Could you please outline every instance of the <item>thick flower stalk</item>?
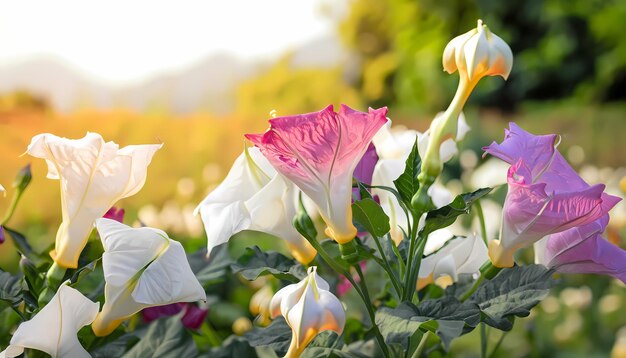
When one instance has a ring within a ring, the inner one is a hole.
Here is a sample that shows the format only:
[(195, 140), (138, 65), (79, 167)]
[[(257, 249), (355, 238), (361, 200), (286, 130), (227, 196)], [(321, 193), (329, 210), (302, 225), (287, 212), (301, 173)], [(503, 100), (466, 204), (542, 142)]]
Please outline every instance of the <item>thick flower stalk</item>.
[(244, 230), (254, 230), (268, 233), (285, 240), (294, 257), (303, 264), (307, 264), (316, 256), (316, 251), (297, 231), (291, 223), (296, 211), (297, 189), (293, 184), (277, 173), (257, 148), (244, 148), (243, 153), (237, 158), (228, 174), (221, 184), (206, 197), (199, 205), (196, 210), (201, 215), (207, 235), (207, 257), (216, 246), (228, 241), (234, 234)]
[(483, 240), (480, 236), (475, 235), (465, 238), (456, 238), (451, 240), (442, 248), (436, 252), (424, 258), (421, 263), (418, 278), (418, 282), (417, 286), (418, 290), (432, 283), (444, 288), (452, 284), (458, 280), (459, 274), (473, 274), (479, 272), (481, 265), (488, 260), (487, 248)]
[(451, 40), (443, 51), (443, 67), (445, 71), (451, 74), (459, 70), (459, 84), (455, 95), (448, 109), (441, 115), (436, 117), (430, 125), (430, 139), (423, 158), (422, 170), (419, 178), (422, 185), (426, 187), (430, 186), (441, 172), (443, 166), (443, 162), (440, 156), (440, 146), (442, 142), (450, 137), (456, 137), (459, 132), (458, 119), (470, 94), (482, 77), (489, 76), (502, 76), (506, 81), (511, 71), (513, 59), (512, 52), (508, 45), (499, 37), (490, 31), (479, 19), (477, 27)]
[(145, 227), (135, 229), (110, 219), (97, 219), (96, 224), (105, 251), (102, 260), (105, 282), (105, 304), (91, 327), (97, 336), (105, 336), (109, 334), (127, 318), (145, 308), (180, 302), (206, 301), (205, 291), (197, 280), (190, 267), (184, 249), (180, 243), (171, 239), (161, 230)]
[(316, 266), (309, 267), (307, 277), (297, 284), (288, 285), (277, 292), (271, 300), (270, 307), (272, 318), (282, 315), (292, 330), (292, 340), (288, 351), (285, 357), (292, 358), (298, 357), (315, 336), (319, 333), (326, 330), (332, 330), (341, 335), (346, 320), (344, 308), (339, 299), (330, 292), (328, 283), (316, 273)]
[(256, 145), (276, 170), (291, 181), (313, 200), (327, 226), (326, 234), (340, 244), (350, 243), (358, 232), (352, 223), (351, 201), (353, 172), (369, 145), (373, 136), (387, 121), (386, 117), (387, 109), (383, 108), (375, 110), (371, 109), (366, 113), (356, 111), (343, 104), (337, 114), (331, 105), (319, 112), (271, 119), (269, 130), (262, 134), (249, 134), (245, 136)]
[(77, 268), (79, 256), (85, 246), (96, 219), (101, 217), (119, 200), (136, 194), (144, 185), (148, 167), (154, 154), (163, 145), (134, 145), (121, 148), (114, 142), (105, 142), (98, 133), (88, 133), (84, 138), (76, 140), (61, 138), (51, 134), (41, 134), (33, 137), (26, 153), (35, 157), (45, 159), (48, 165), (48, 178), (60, 180), (62, 212), (63, 219), (56, 236), (55, 249), (51, 254), (57, 265), (64, 268)]
[(491, 241), (489, 245), (489, 256), (496, 267), (511, 267), (513, 263), (513, 255), (516, 250), (532, 245), (545, 236), (558, 233), (569, 229), (589, 224), (607, 214), (621, 199), (604, 193), (604, 185), (589, 186), (569, 165), (556, 149), (557, 139), (556, 135), (542, 136), (534, 136), (511, 123), (510, 129), (505, 132), (505, 140), (500, 144), (494, 143), (484, 148), (485, 152), (493, 155), (511, 164), (507, 177), (509, 189), (504, 205), (500, 240)]
[(58, 290), (50, 302), (30, 320), (20, 324), (13, 336), (7, 349), (0, 354), (2, 358), (10, 358), (20, 356), (26, 348), (34, 349), (45, 352), (54, 358), (73, 357), (91, 357), (87, 351), (81, 346), (76, 333), (83, 327), (93, 322), (99, 310), (99, 304), (93, 302), (84, 296), (78, 291), (64, 284)]
[(610, 275), (626, 283), (626, 251), (604, 239), (602, 235), (609, 221), (609, 215), (604, 215), (603, 217), (589, 224), (551, 235), (537, 242), (534, 247), (537, 263), (564, 273), (577, 273)]

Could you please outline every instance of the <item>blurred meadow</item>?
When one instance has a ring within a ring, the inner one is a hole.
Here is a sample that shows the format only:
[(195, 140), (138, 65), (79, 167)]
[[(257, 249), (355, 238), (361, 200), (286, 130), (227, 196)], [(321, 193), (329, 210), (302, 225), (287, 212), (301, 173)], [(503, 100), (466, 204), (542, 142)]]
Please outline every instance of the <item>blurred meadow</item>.
[[(459, 177), (479, 171), (483, 163), (481, 147), (501, 138), (509, 120), (536, 134), (555, 133), (562, 135), (559, 149), (589, 183), (606, 183), (608, 192), (623, 198), (626, 182), (626, 38), (623, 34), (626, 2), (614, 0), (519, 0), (507, 1), (361, 0), (343, 1), (309, 1), (324, 31), (299, 43), (286, 45), (269, 56), (243, 57), (223, 48), (207, 53), (202, 46), (216, 36), (190, 32), (183, 34), (203, 55), (184, 66), (157, 71), (137, 81), (111, 85), (77, 67), (71, 58), (60, 59), (57, 55), (22, 56), (0, 61), (0, 183), (8, 189), (7, 198), (0, 197), (0, 213), (10, 204), (12, 180), (20, 168), (32, 162), (33, 180), (10, 225), (26, 233), (38, 251), (46, 250), (53, 241), (61, 218), (58, 182), (45, 178), (45, 163), (23, 155), (32, 136), (45, 132), (76, 139), (92, 130), (119, 144), (165, 143), (150, 165), (147, 183), (138, 194), (115, 205), (126, 209), (128, 222), (140, 222), (163, 229), (193, 248), (204, 245), (204, 231), (199, 217), (192, 216), (195, 206), (221, 181), (244, 146), (243, 134), (264, 131), (271, 109), (282, 115), (316, 111), (330, 104), (344, 103), (358, 109), (388, 105), (392, 122), (423, 131), (437, 112), (444, 110), (454, 93), (457, 77), (442, 72), (441, 55), (447, 41), (475, 26), (479, 17), (511, 46), (514, 56), (513, 72), (507, 82), (497, 77), (482, 81), (471, 97), (465, 113), (472, 130), (461, 144), (461, 156), (446, 166), (446, 177), (453, 187)], [(604, 357), (613, 351), (614, 357), (626, 357), (626, 290), (622, 283), (604, 276), (565, 276), (551, 295), (534, 310), (529, 318), (518, 320), (501, 344), (496, 357)], [(235, 22), (229, 31), (244, 31), (254, 40), (254, 26), (298, 17), (296, 5), (283, 12), (259, 12), (257, 24), (237, 23), (236, 13), (221, 12), (218, 4), (210, 10)], [(612, 211), (608, 239), (626, 248), (626, 205), (622, 203)], [(453, 356), (472, 357), (465, 351), (479, 352), (478, 330), (453, 343)], [(10, 240), (0, 246), (0, 268), (15, 271), (18, 258)], [(256, 235), (244, 235), (240, 245), (255, 244)], [(188, 14), (182, 5), (177, 12), (183, 22)], [(491, 335), (490, 347), (497, 345), (499, 334)], [(0, 53), (3, 40), (13, 34), (2, 30)], [(281, 245), (264, 236), (265, 245)], [(521, 259), (533, 260), (531, 252)], [(281, 1), (268, 1), (275, 8)], [(505, 188), (495, 194), (503, 197)]]

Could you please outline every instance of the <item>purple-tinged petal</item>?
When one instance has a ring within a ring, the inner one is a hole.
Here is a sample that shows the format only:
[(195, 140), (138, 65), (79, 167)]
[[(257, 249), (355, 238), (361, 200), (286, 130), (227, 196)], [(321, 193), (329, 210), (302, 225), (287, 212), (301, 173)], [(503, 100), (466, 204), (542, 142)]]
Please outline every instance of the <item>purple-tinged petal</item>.
[[(372, 181), (374, 170), (379, 159), (378, 154), (377, 156), (376, 148), (373, 143), (370, 143), (365, 153), (361, 159), (358, 163), (353, 173), (353, 177), (359, 181), (368, 185), (372, 185)], [(354, 200), (360, 200), (361, 198), (360, 193), (358, 188), (353, 188), (352, 192)], [(367, 190), (371, 192), (370, 188)]]
[(1, 225), (0, 228), (0, 244), (3, 244), (5, 241), (5, 236), (4, 229)]
[(199, 329), (206, 318), (208, 313), (208, 309), (201, 308), (194, 304), (188, 303), (187, 302), (185, 312), (182, 318), (182, 322), (185, 327), (189, 329), (195, 330)]
[(122, 208), (111, 207), (105, 214), (103, 217), (104, 218), (110, 219), (123, 223), (125, 212), (126, 211)]
[(175, 303), (171, 304), (160, 306), (149, 307), (142, 310), (142, 314), (144, 322), (148, 323), (153, 321), (162, 317), (172, 316), (177, 314), (181, 312), (184, 307), (184, 303)]
[(370, 109), (368, 113), (358, 112), (342, 104), (339, 113), (334, 113), (332, 105), (319, 112), (270, 119), (270, 130), (262, 134), (247, 134), (246, 138), (254, 143), (277, 171), (289, 179), (314, 201), (327, 225), (327, 234), (339, 242), (344, 243), (351, 241), (357, 233), (352, 223), (352, 215), (350, 207), (352, 191), (351, 187), (353, 172), (369, 145), (373, 136), (387, 121), (386, 117), (387, 109), (383, 108), (376, 110)]
[(500, 267), (510, 267), (513, 263), (513, 253), (518, 249), (529, 246), (547, 235), (558, 233), (574, 227), (588, 224), (605, 215), (617, 201), (611, 199), (604, 202), (604, 185), (597, 185), (583, 189), (570, 192), (550, 193), (546, 192), (547, 185), (543, 183), (532, 184), (533, 180), (530, 168), (521, 160), (511, 167), (508, 174), (509, 189), (503, 210), (503, 219), (501, 240), (490, 243), (489, 254), (494, 264)]

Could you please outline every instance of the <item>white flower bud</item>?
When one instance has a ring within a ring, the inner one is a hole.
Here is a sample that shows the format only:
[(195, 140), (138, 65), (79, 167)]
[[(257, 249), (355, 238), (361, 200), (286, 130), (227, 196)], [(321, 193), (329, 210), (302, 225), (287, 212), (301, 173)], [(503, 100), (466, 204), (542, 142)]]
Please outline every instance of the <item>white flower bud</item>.
[(443, 58), (443, 66), (445, 71), (451, 74), (458, 69), (461, 76), (467, 76), (468, 80), (478, 79), (485, 76), (494, 76), (498, 75), (502, 77), (506, 80), (510, 73), (512, 67), (513, 59), (512, 51), (506, 42), (489, 30), (487, 26), (482, 23), (482, 20), (478, 20), (477, 28), (471, 30), (466, 33), (456, 37), (448, 43), (444, 51)]
[(316, 267), (310, 267), (306, 278), (299, 283), (286, 286), (277, 292), (272, 299), (270, 306), (272, 317), (283, 316), (293, 331), (292, 341), (286, 357), (297, 357), (317, 334), (326, 330), (332, 330), (341, 335), (346, 319), (343, 306), (337, 297), (330, 292), (328, 283), (316, 273)]

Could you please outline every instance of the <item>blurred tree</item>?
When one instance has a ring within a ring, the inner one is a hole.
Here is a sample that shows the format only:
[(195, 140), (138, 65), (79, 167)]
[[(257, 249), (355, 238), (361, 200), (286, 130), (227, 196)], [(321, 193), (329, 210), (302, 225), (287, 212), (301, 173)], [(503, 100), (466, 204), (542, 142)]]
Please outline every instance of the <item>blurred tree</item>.
[(266, 116), (271, 110), (276, 109), (279, 115), (287, 115), (321, 110), (331, 103), (336, 105), (344, 103), (356, 108), (361, 108), (362, 101), (357, 90), (350, 86), (345, 78), (344, 71), (341, 67), (327, 68), (293, 68), (292, 63), (292, 55), (286, 55), (266, 71), (255, 78), (245, 82), (237, 89), (237, 109), (240, 114), (256, 118)]
[(356, 84), (366, 101), (371, 105), (392, 104), (406, 110), (425, 110), (431, 112), (443, 109), (456, 86), (456, 77), (447, 75), (441, 71), (441, 55), (447, 41), (477, 25), (475, 20), (482, 17), (492, 30), (509, 43), (515, 56), (513, 71), (508, 82), (498, 81), (482, 81), (471, 100), (481, 105), (511, 110), (522, 100), (560, 99), (572, 96), (588, 101), (601, 101), (623, 99), (626, 82), (626, 40), (621, 34), (620, 23), (626, 14), (626, 2), (605, 0), (513, 0), (500, 2), (485, 0), (453, 0), (444, 2), (432, 0), (355, 0), (351, 5), (348, 15), (340, 26), (340, 35), (345, 44), (361, 58), (361, 75)]

